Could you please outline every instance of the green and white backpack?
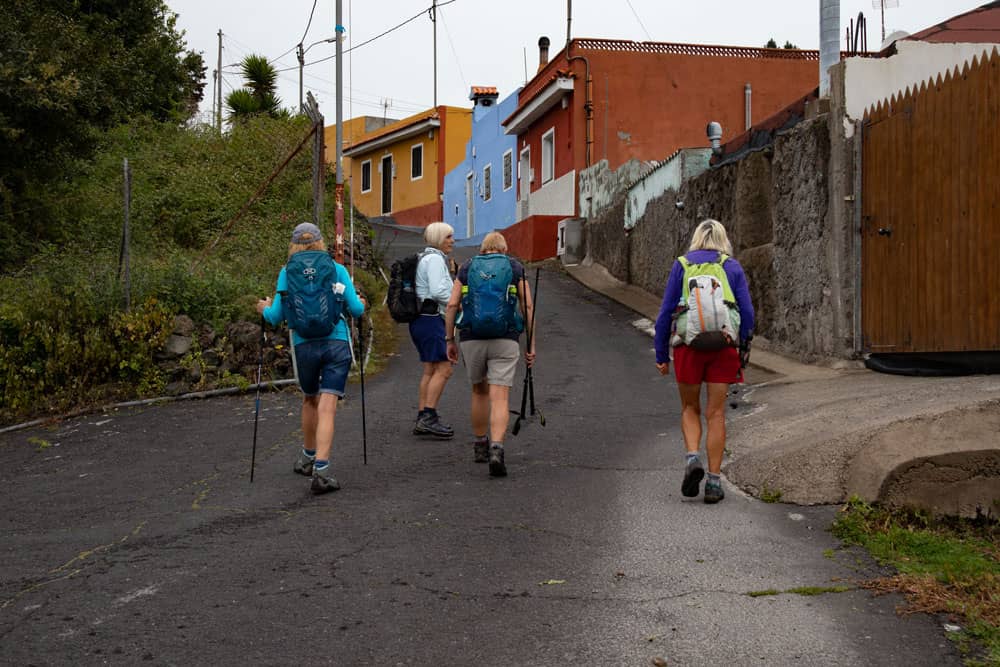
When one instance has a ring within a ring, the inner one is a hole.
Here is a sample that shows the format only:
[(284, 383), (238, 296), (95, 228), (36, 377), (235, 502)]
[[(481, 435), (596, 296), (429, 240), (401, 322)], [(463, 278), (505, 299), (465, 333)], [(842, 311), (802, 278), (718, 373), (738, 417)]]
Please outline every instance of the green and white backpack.
[(720, 350), (728, 346), (737, 347), (739, 339), (740, 315), (723, 264), (730, 257), (720, 252), (715, 262), (693, 263), (683, 256), (678, 258), (684, 269), (682, 296), (675, 315), (672, 345), (685, 344), (694, 349), (706, 351)]

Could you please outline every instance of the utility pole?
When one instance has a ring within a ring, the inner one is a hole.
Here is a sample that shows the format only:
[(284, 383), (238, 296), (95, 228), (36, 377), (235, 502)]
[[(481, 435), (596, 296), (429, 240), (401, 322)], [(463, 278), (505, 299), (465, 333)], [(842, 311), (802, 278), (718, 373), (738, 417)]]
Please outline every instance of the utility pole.
[(216, 107), (216, 126), (218, 131), (222, 133), (222, 99), (223, 95), (222, 74), (222, 38), (223, 34), (220, 27), (218, 34), (218, 63), (217, 67), (218, 79)]
[(433, 96), (435, 110), (437, 107), (437, 42), (436, 19), (436, 14), (437, 0), (432, 0), (431, 14), (431, 18), (433, 25)]
[(336, 171), (335, 192), (336, 258), (337, 263), (344, 264), (344, 183), (342, 167), (343, 135), (343, 37), (345, 30), (343, 22), (342, 0), (336, 0), (335, 26), (336, 34), (336, 139), (335, 162)]
[(299, 64), (299, 111), (301, 114), (304, 110), (303, 103), (303, 81), (304, 59), (304, 55), (303, 44), (300, 42), (297, 46), (297, 57)]

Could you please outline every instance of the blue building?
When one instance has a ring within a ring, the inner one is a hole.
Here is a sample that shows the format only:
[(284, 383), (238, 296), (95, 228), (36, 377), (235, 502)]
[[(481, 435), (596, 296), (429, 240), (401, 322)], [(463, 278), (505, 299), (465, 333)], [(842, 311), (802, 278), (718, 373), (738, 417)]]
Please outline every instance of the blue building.
[(467, 146), (465, 160), (445, 175), (443, 197), (443, 219), (454, 228), (456, 240), (466, 240), (462, 245), (476, 244), (487, 232), (508, 227), (516, 222), (516, 136), (506, 134), (500, 123), (517, 109), (517, 90), (497, 104), (499, 96), (496, 87), (472, 87), (470, 98), (473, 102), (471, 138)]

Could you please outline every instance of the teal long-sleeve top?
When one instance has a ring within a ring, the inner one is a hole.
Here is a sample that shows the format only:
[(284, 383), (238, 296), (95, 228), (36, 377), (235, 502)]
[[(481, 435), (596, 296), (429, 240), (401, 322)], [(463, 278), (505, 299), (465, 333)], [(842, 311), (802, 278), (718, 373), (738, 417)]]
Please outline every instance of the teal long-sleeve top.
[[(344, 285), (344, 294), (347, 312), (353, 317), (360, 317), (364, 311), (364, 305), (359, 298), (355, 288), (346, 268), (339, 263), (336, 264), (337, 282)], [(278, 326), (284, 319), (281, 298), (281, 293), (287, 289), (286, 270), (284, 266), (277, 276), (276, 293), (270, 306), (264, 309), (263, 316), (272, 326)], [(330, 340), (341, 340), (350, 342), (350, 332), (346, 320), (342, 318), (335, 326), (333, 331), (326, 338)], [(292, 331), (292, 345), (297, 345), (307, 340)]]

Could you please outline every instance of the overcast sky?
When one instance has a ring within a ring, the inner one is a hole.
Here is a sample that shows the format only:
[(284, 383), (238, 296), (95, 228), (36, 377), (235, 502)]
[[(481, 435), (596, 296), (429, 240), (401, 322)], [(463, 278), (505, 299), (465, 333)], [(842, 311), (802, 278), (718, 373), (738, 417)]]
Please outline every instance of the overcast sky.
[[(496, 86), (504, 99), (538, 68), (538, 36), (547, 35), (552, 41), (551, 56), (563, 47), (567, 32), (567, 3), (563, 0), (438, 0), (437, 47), (438, 103), (466, 107), (471, 85)], [(572, 36), (727, 45), (763, 46), (772, 36), (781, 46), (787, 39), (803, 49), (819, 48), (819, 0), (577, 0), (572, 3)], [(344, 56), (344, 117), (374, 115), (401, 118), (433, 106), (433, 26), (426, 12), (432, 0), (341, 0), (347, 37), (343, 48), (358, 47)], [(165, 0), (176, 14), (189, 48), (202, 53), (208, 68), (203, 111), (211, 108), (212, 74), (217, 62), (218, 29), (223, 30), (223, 94), (242, 85), (237, 64), (246, 54), (257, 53), (275, 62), (279, 70), (279, 94), (285, 107), (297, 108), (299, 73), (294, 47), (301, 41), (307, 46), (335, 35), (335, 0), (318, 0), (308, 29), (312, 0)], [(981, 5), (987, 0), (886, 0), (899, 6), (885, 9), (886, 35), (897, 29), (913, 33)], [(317, 43), (305, 55), (304, 88), (316, 95), (329, 125), (335, 121), (335, 44)], [(877, 50), (881, 35), (879, 0), (841, 0), (842, 48), (846, 26), (862, 12), (866, 15), (869, 50)], [(368, 45), (364, 42), (414, 17), (418, 17)]]

